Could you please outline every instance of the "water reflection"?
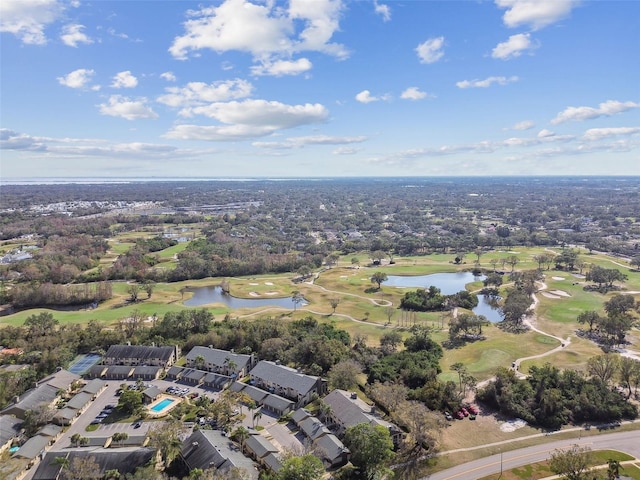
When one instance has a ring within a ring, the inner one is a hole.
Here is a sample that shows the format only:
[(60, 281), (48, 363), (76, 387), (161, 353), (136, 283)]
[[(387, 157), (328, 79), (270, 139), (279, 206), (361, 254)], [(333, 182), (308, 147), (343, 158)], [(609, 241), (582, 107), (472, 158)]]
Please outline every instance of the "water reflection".
[[(294, 309), (294, 304), (291, 297), (269, 298), (237, 298), (223, 292), (220, 286), (207, 286), (205, 287), (199, 287), (191, 288), (187, 291), (193, 292), (193, 296), (189, 299), (183, 302), (185, 306), (195, 307), (215, 303), (222, 303), (228, 307), (233, 309), (240, 308), (250, 308), (274, 306), (290, 309)], [(298, 307), (306, 305), (307, 301), (303, 301)]]

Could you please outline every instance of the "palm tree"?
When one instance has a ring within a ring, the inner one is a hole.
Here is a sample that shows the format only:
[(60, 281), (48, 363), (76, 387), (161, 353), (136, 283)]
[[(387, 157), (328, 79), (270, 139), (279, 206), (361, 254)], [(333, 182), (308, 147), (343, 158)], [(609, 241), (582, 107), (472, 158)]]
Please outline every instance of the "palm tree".
[(240, 444), (241, 447), (241, 451), (244, 452), (244, 444), (246, 440), (249, 436), (249, 431), (243, 426), (241, 426), (236, 429), (234, 436)]
[(70, 441), (73, 446), (76, 447), (78, 446), (81, 438), (81, 436), (79, 433), (75, 433), (70, 437)]
[(197, 355), (194, 360), (194, 365), (195, 363), (196, 368), (201, 370), (205, 363), (205, 359), (203, 355)]
[(619, 477), (620, 471), (622, 468), (619, 461), (614, 459), (610, 459), (608, 460), (607, 479), (610, 480), (614, 480)]
[(68, 458), (68, 454), (64, 456), (55, 457), (52, 463), (52, 464), (57, 466), (61, 468), (56, 476), (56, 480), (59, 477), (63, 470), (69, 468), (70, 462)]
[(256, 424), (262, 417), (262, 409), (261, 407), (253, 413), (252, 419), (253, 423), (253, 427), (254, 429), (256, 428)]
[(118, 432), (114, 434), (113, 433), (112, 440), (113, 441), (117, 442), (121, 447), (123, 442), (129, 438), (129, 435), (125, 432)]

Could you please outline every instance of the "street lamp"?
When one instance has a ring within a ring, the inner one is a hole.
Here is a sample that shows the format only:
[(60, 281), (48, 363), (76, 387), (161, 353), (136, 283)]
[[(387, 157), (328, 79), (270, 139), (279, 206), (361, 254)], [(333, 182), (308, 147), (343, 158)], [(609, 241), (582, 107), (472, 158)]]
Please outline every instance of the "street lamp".
[(501, 478), (503, 473), (503, 453), (501, 449), (500, 450), (500, 473), (499, 478)]

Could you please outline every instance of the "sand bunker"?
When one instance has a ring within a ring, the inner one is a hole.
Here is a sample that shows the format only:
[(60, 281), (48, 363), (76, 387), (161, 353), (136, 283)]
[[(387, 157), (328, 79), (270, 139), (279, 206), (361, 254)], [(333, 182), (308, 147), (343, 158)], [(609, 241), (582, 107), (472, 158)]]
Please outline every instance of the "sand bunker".
[(260, 284), (257, 283), (249, 283), (250, 286), (256, 286)]
[(570, 297), (570, 295), (566, 292), (559, 290), (554, 290), (552, 291), (542, 291), (541, 294), (547, 298), (556, 299), (558, 299), (562, 297)]
[(526, 426), (527, 424), (524, 420), (520, 419), (516, 419), (509, 421), (505, 422), (500, 425), (500, 430), (503, 432), (512, 432), (518, 429)]
[(346, 275), (341, 275), (340, 278), (348, 278), (348, 276)]
[(276, 295), (280, 292), (274, 291), (268, 291), (270, 292), (265, 292), (265, 295), (274, 296), (272, 295)]
[(271, 282), (265, 282), (264, 284), (268, 286), (272, 286), (275, 285)]
[(249, 295), (253, 297), (257, 297), (261, 296), (256, 292), (252, 291), (248, 293), (250, 294)]
[(553, 276), (552, 279), (557, 281), (561, 281), (565, 279), (562, 277)]

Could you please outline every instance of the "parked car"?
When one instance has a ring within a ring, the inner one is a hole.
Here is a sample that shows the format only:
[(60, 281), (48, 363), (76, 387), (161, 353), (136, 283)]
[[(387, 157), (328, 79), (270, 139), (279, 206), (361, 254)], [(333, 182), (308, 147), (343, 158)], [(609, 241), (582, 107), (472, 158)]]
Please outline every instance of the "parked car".
[(446, 420), (450, 421), (454, 419), (453, 418), (452, 415), (448, 412), (444, 412), (444, 417), (445, 415)]
[(476, 415), (474, 414), (470, 414), (469, 417), (470, 420), (476, 420)]
[(141, 422), (137, 421), (139, 422), (135, 422), (133, 425), (133, 429), (134, 428), (136, 429), (141, 427)]
[(457, 419), (464, 419), (464, 415), (463, 414), (460, 410), (456, 412), (455, 415)]
[(469, 414), (468, 410), (466, 408), (462, 407), (460, 410), (460, 412), (464, 415), (462, 416), (467, 417)]
[(477, 415), (479, 412), (478, 408), (474, 405), (470, 405), (466, 407), (470, 414), (472, 414)]

